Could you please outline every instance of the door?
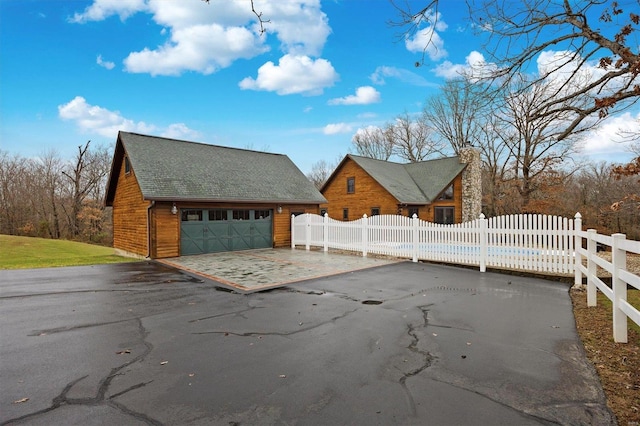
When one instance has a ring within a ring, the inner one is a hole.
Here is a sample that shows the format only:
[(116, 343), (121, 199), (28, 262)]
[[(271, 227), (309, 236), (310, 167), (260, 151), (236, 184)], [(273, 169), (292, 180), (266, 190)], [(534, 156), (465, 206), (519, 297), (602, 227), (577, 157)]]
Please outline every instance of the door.
[(181, 213), (181, 255), (185, 255), (272, 247), (272, 210), (236, 209), (183, 209)]

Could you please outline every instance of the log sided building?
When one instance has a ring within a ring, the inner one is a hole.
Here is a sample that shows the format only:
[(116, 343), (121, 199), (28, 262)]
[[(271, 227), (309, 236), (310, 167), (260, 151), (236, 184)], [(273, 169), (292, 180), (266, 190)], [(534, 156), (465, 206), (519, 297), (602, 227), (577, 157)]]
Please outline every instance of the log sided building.
[(319, 205), (328, 202), (315, 187), (286, 155), (267, 153), (164, 138), (120, 131), (117, 139), (106, 191), (106, 205), (113, 207), (113, 247), (121, 253), (149, 258), (166, 258), (184, 255), (258, 248), (284, 247), (290, 245), (290, 218), (293, 213), (319, 213)]
[(415, 214), (422, 220), (447, 224), (464, 222), (477, 219), (481, 212), (481, 168), (479, 151), (472, 147), (464, 147), (458, 156), (413, 163), (403, 164), (347, 154), (320, 190), (322, 194), (329, 202), (320, 206), (322, 213), (327, 212), (332, 219), (355, 220), (365, 215), (369, 216), (381, 214), (399, 214), (411, 217)]

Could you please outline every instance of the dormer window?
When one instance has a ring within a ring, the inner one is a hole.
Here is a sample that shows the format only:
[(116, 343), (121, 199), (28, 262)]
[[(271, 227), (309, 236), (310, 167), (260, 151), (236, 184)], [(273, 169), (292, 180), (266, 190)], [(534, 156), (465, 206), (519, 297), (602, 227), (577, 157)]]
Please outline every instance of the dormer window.
[(438, 199), (439, 200), (450, 200), (454, 198), (454, 189), (453, 184), (451, 184), (443, 191)]

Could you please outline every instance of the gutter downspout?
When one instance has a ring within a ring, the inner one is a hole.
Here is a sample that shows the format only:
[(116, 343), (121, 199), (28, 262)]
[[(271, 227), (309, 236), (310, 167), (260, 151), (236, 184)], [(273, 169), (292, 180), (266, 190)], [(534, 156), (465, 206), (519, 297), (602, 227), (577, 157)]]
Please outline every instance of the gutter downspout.
[(146, 258), (150, 260), (151, 250), (151, 245), (150, 224), (150, 214), (151, 210), (155, 205), (155, 200), (152, 200), (148, 206), (147, 209), (147, 222), (146, 226), (147, 230), (147, 253)]

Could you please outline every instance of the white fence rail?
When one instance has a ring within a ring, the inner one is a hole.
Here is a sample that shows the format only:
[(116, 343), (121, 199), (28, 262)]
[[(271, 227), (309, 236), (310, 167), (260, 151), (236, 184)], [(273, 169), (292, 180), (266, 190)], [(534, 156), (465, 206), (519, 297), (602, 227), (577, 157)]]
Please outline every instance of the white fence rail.
[[(425, 260), (478, 266), (482, 273), (489, 267), (574, 276), (576, 286), (582, 285), (583, 276), (587, 276), (587, 297), (589, 306), (596, 306), (596, 292), (599, 288), (613, 303), (614, 340), (618, 342), (627, 342), (627, 318), (631, 318), (636, 324), (640, 324), (640, 311), (627, 302), (627, 285), (640, 289), (640, 278), (626, 270), (626, 253), (640, 253), (640, 242), (626, 240), (624, 233), (608, 236), (597, 234), (595, 230), (582, 231), (581, 218), (579, 212), (574, 219), (544, 215), (510, 215), (487, 219), (482, 215), (474, 221), (452, 225), (441, 225), (403, 216), (389, 215), (366, 216), (356, 221), (346, 222), (311, 214), (292, 216), (291, 246), (304, 245), (308, 251), (311, 246), (360, 252), (365, 256), (371, 253), (411, 259), (415, 262)], [(596, 274), (598, 265), (612, 274), (612, 287), (608, 287)], [(608, 262), (596, 254), (598, 244), (611, 247), (612, 261)], [(581, 264), (584, 256), (587, 266)], [(585, 238), (587, 249), (583, 248)]]
[[(587, 280), (587, 306), (597, 306), (597, 293), (598, 289), (611, 300), (613, 307), (613, 336), (615, 342), (627, 343), (628, 317), (640, 326), (640, 311), (627, 302), (627, 289), (629, 285), (640, 290), (640, 277), (626, 270), (627, 253), (640, 254), (640, 242), (626, 239), (625, 234), (615, 234), (608, 236), (599, 234), (593, 229), (582, 232), (580, 218), (577, 214), (576, 221), (575, 244), (577, 248), (575, 258), (576, 267), (575, 284), (580, 286), (585, 275)], [(597, 255), (597, 245), (603, 245), (611, 247), (611, 263)], [(597, 275), (598, 266), (609, 272), (612, 278), (611, 287), (605, 284)], [(582, 261), (582, 257), (586, 258), (586, 267)], [(583, 242), (586, 238), (586, 250)]]
[(517, 215), (503, 216), (487, 219), (482, 216), (474, 221), (451, 225), (443, 225), (398, 215), (378, 215), (348, 222), (331, 219), (327, 215), (303, 214), (292, 218), (292, 247), (303, 245), (308, 249), (312, 246), (360, 252), (365, 256), (369, 253), (409, 258), (415, 262), (419, 260), (436, 261), (478, 266), (482, 272), (488, 267), (493, 267), (566, 274), (572, 274), (574, 270), (573, 254), (574, 250), (574, 220), (555, 216), (539, 215)]

